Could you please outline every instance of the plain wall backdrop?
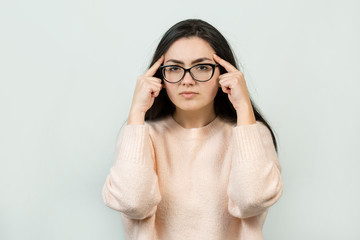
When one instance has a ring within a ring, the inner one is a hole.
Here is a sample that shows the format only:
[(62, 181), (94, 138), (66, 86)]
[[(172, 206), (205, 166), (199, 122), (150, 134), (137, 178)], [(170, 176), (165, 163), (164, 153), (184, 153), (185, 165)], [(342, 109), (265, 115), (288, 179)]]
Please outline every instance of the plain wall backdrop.
[(124, 239), (120, 214), (104, 205), (101, 190), (114, 159), (115, 142), (119, 129), (127, 118), (137, 77), (146, 71), (159, 40), (166, 30), (179, 21), (190, 18), (200, 18), (215, 26), (229, 41), (241, 65), (252, 98), (275, 131), (279, 146), (279, 154), (285, 191), (280, 199), (270, 210), (264, 226), (265, 239), (287, 240), (320, 239), (360, 239), (360, 159), (359, 154), (360, 92), (360, 2), (353, 0), (313, 0), (291, 1), (287, 0), (255, 1), (134, 1), (92, 0), (33, 1), (14, 0), (0, 2), (0, 189), (0, 240)]

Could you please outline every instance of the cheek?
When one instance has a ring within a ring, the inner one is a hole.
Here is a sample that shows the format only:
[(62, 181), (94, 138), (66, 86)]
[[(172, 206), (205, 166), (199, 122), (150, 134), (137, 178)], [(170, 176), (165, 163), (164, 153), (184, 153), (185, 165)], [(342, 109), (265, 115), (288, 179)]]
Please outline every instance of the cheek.
[(215, 79), (213, 79), (214, 81), (211, 87), (212, 89), (211, 94), (213, 99), (214, 98), (215, 98), (221, 85), (219, 84), (218, 75), (213, 77), (215, 77)]
[(174, 95), (175, 97), (176, 93), (177, 93), (174, 85), (169, 85), (165, 83), (165, 87), (164, 91), (166, 91), (168, 96), (169, 96), (170, 99), (173, 98)]
[(219, 77), (220, 75), (218, 71), (217, 70), (214, 74), (213, 78), (211, 79), (214, 80), (216, 83), (217, 85), (219, 81)]
[(214, 78), (207, 82), (204, 82), (203, 88), (205, 91), (205, 88), (207, 92), (214, 93), (214, 92), (216, 93), (219, 87), (219, 85), (217, 77), (215, 79), (215, 75)]

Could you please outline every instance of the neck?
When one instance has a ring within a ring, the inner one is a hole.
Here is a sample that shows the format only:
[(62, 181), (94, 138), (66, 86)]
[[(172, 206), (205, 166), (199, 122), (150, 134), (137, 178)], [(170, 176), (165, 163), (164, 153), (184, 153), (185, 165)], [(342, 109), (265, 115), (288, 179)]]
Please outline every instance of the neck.
[(216, 114), (215, 113), (213, 105), (211, 108), (204, 108), (199, 110), (193, 111), (187, 111), (177, 108), (176, 109), (172, 117), (179, 124), (184, 128), (199, 128), (205, 126), (216, 118)]

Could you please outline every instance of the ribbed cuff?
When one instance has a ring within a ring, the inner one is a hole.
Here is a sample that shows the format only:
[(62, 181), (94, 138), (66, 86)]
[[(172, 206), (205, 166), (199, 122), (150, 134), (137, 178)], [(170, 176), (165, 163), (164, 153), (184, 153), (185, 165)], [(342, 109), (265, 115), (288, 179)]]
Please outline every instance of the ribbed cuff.
[(265, 155), (264, 146), (261, 137), (258, 124), (250, 124), (248, 125), (237, 126), (233, 128), (233, 139), (234, 149), (233, 149), (235, 156), (239, 156), (234, 159), (235, 160), (249, 162), (255, 161), (263, 159), (264, 160), (266, 156)]
[(147, 153), (145, 148), (149, 137), (149, 127), (146, 125), (142, 125), (126, 125), (124, 131), (122, 142), (120, 148), (119, 156), (121, 161), (125, 161), (132, 162), (140, 164), (145, 164), (146, 160), (147, 159), (143, 156)]

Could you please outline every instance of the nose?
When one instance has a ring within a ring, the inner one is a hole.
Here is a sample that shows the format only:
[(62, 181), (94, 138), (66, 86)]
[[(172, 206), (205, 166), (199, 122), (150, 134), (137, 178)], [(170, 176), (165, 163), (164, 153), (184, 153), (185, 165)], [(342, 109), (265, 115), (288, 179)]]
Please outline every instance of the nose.
[(188, 70), (185, 74), (185, 75), (181, 82), (185, 85), (186, 84), (195, 84), (196, 80), (193, 79), (189, 71)]

